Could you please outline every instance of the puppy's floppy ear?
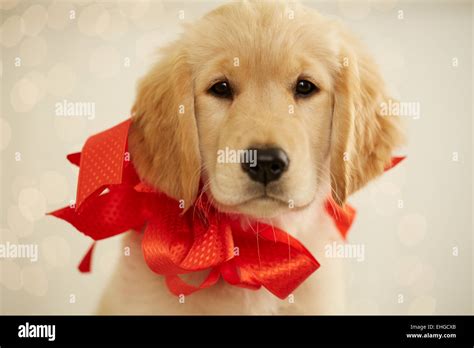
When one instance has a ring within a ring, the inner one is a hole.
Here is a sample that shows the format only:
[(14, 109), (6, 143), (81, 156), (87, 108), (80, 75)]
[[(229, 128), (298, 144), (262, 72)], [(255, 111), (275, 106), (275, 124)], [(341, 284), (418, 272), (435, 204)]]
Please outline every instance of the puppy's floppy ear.
[(340, 64), (335, 83), (335, 90), (331, 142), (331, 183), (334, 200), (341, 206), (349, 195), (363, 186), (370, 180), (383, 173), (385, 167), (390, 164), (393, 150), (402, 142), (402, 137), (399, 118), (395, 116), (383, 116), (380, 111), (381, 105), (388, 102), (385, 92), (383, 82), (380, 76), (375, 63), (364, 53), (364, 49), (359, 46), (352, 38), (348, 38), (340, 53)]
[(134, 165), (141, 179), (163, 192), (178, 200), (184, 200), (185, 209), (189, 208), (196, 197), (199, 185), (200, 175), (200, 157), (197, 128), (194, 112), (194, 100), (193, 85), (190, 66), (188, 65), (186, 52), (182, 44), (178, 42), (164, 50), (164, 56), (139, 83), (136, 100), (132, 110), (132, 125), (129, 137), (129, 147)]

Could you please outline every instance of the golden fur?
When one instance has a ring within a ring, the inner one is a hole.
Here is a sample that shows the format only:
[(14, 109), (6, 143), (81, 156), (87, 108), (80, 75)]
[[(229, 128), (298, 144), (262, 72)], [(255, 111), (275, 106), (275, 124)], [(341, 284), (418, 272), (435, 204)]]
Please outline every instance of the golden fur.
[[(375, 64), (358, 41), (349, 34), (338, 22), (326, 19), (315, 12), (299, 6), (291, 7), (284, 3), (246, 2), (221, 7), (206, 16), (203, 20), (188, 28), (181, 38), (163, 51), (164, 58), (154, 66), (139, 84), (137, 99), (133, 109), (134, 124), (130, 139), (131, 152), (136, 167), (143, 179), (177, 199), (183, 199), (189, 208), (196, 196), (201, 175), (210, 180), (216, 180), (213, 172), (226, 169), (216, 168), (216, 150), (223, 147), (244, 148), (254, 143), (286, 145), (294, 163), (301, 161), (315, 162), (320, 171), (328, 154), (330, 161), (330, 171), (334, 199), (341, 205), (349, 195), (383, 172), (384, 168), (390, 161), (394, 147), (400, 143), (398, 119), (394, 117), (381, 117), (378, 112), (381, 103), (388, 100), (382, 79)], [(225, 73), (242, 82), (239, 88), (242, 92), (230, 107), (205, 95), (213, 76)], [(312, 74), (322, 91), (310, 101), (295, 102), (289, 92), (272, 83), (276, 78), (286, 84), (303, 72)], [(244, 176), (235, 175), (231, 177), (234, 186), (246, 180)], [(288, 115), (288, 106), (295, 103), (295, 115)], [(314, 182), (306, 183), (305, 190), (313, 191), (308, 185), (316, 186), (316, 174)], [(314, 158), (305, 158), (309, 148)], [(239, 67), (233, 65), (235, 57), (239, 59)], [(289, 19), (290, 11), (294, 11), (294, 19)], [(306, 143), (297, 145), (289, 143), (297, 141)], [(310, 168), (302, 168), (298, 170), (310, 172)], [(303, 205), (311, 199), (301, 199)], [(211, 183), (211, 196), (215, 198)], [(199, 119), (204, 126), (199, 129)], [(299, 123), (293, 120), (300, 117)]]
[[(163, 57), (139, 83), (136, 101), (133, 107), (133, 124), (129, 140), (133, 162), (142, 179), (173, 197), (184, 200), (186, 209), (196, 200), (200, 179), (205, 183), (204, 188), (218, 209), (240, 213), (245, 217), (273, 219), (273, 223), (293, 227), (290, 221), (307, 222), (301, 233), (302, 241), (312, 250), (310, 243), (321, 245), (322, 240), (316, 242), (310, 234), (316, 213), (307, 218), (307, 211), (321, 209), (321, 203), (331, 191), (336, 202), (343, 204), (349, 195), (383, 172), (385, 166), (390, 163), (393, 150), (402, 141), (397, 117), (381, 117), (379, 110), (381, 103), (388, 101), (383, 81), (375, 64), (363, 46), (337, 21), (326, 18), (314, 11), (296, 4), (284, 2), (244, 1), (219, 7), (185, 30), (181, 38), (163, 50)], [(288, 171), (281, 179), (268, 185), (269, 199), (260, 198), (260, 187), (249, 179), (237, 164), (217, 163), (216, 152), (223, 148), (245, 149), (255, 145), (281, 147), (289, 154), (290, 164)], [(223, 78), (227, 79), (236, 91), (233, 100), (223, 100), (209, 94), (208, 90), (212, 83)], [(308, 98), (298, 99), (294, 97), (292, 86), (301, 76), (319, 86), (320, 92)], [(320, 307), (308, 305), (300, 311), (319, 311)], [(336, 292), (337, 284), (332, 282), (327, 293)], [(322, 238), (326, 241), (332, 237), (329, 232)], [(274, 308), (260, 312), (276, 312)], [(218, 296), (209, 288), (208, 293)]]

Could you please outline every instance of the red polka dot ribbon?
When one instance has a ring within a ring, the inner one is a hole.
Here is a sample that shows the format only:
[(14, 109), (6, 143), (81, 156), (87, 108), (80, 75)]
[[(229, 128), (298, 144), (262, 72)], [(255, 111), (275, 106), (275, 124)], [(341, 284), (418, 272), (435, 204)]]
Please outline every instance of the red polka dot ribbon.
[[(156, 273), (165, 276), (168, 288), (175, 295), (187, 295), (215, 284), (221, 277), (229, 284), (251, 289), (258, 289), (262, 286), (281, 299), (285, 298), (319, 267), (319, 263), (301, 243), (283, 230), (259, 222), (244, 228), (236, 216), (220, 213), (208, 202), (205, 194), (201, 194), (192, 207), (183, 214), (179, 202), (141, 182), (134, 168), (127, 150), (128, 131), (132, 120), (127, 120), (110, 129), (90, 137), (86, 142), (81, 152), (68, 155), (69, 162), (80, 166), (76, 205), (57, 210), (49, 214), (71, 223), (75, 228), (95, 240), (78, 267), (81, 272), (90, 272), (94, 242), (132, 230), (143, 232), (142, 249), (144, 258), (148, 266)], [(355, 217), (355, 210), (348, 205), (342, 208), (329, 198), (325, 206), (344, 239)], [(187, 284), (179, 275), (205, 270), (209, 272), (204, 281), (198, 285)], [(402, 159), (394, 158), (393, 166)]]

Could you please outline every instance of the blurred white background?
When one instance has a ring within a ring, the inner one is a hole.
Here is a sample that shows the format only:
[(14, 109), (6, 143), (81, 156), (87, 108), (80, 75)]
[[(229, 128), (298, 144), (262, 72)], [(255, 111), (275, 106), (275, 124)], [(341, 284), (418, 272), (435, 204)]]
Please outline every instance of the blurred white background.
[[(121, 252), (118, 242), (120, 237), (100, 242), (95, 251), (92, 274), (81, 275), (75, 268), (90, 245), (90, 240), (63, 221), (43, 215), (67, 204), (75, 198), (77, 170), (66, 161), (65, 155), (79, 150), (88, 136), (112, 126), (127, 118), (134, 98), (136, 81), (154, 60), (155, 49), (176, 37), (182, 23), (193, 21), (222, 2), (216, 1), (72, 1), (0, 0), (1, 110), (0, 119), (1, 193), (0, 242), (39, 245), (39, 260), (35, 263), (19, 259), (0, 259), (0, 314), (57, 314), (92, 313), (116, 259)], [(349, 199), (358, 211), (357, 219), (349, 234), (349, 242), (365, 244), (365, 258), (363, 262), (347, 259), (348, 313), (387, 314), (421, 313), (426, 314), (473, 313), (472, 139), (473, 91), (473, 3), (468, 1), (305, 1), (329, 16), (340, 17), (367, 45), (376, 58), (393, 96), (401, 100), (420, 104), (420, 119), (406, 118), (409, 143), (400, 152), (408, 156), (407, 160)], [(86, 102), (95, 104), (95, 118), (55, 116), (55, 105), (64, 102)]]

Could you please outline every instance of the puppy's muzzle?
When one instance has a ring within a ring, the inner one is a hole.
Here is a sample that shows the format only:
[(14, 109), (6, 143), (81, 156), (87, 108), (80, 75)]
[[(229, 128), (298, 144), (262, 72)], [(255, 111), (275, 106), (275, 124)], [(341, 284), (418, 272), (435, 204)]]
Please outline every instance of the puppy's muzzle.
[(289, 164), (289, 159), (285, 151), (279, 148), (252, 148), (247, 151), (253, 151), (256, 155), (256, 163), (254, 164), (248, 162), (242, 163), (242, 170), (253, 180), (263, 184), (265, 186), (272, 181), (277, 181), (288, 168)]

